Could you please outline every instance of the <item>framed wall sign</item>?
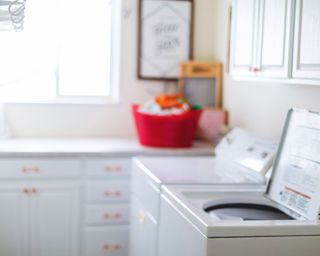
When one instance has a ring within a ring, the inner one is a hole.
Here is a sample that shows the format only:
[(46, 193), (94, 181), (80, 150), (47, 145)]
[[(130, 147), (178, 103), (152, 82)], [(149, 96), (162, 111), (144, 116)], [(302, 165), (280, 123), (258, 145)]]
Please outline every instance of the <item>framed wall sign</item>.
[(192, 59), (193, 17), (193, 0), (139, 0), (139, 21), (138, 64), (138, 76), (140, 79), (157, 80), (177, 80), (179, 76), (179, 66), (180, 62)]

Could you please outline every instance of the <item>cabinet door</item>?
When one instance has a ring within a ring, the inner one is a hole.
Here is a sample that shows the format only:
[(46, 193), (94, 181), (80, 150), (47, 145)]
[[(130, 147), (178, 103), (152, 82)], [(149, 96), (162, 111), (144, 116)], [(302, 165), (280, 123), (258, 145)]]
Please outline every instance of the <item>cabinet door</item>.
[(258, 0), (233, 0), (232, 23), (231, 53), (230, 66), (230, 71), (232, 75), (247, 75), (253, 76), (255, 72), (252, 72), (255, 56), (255, 44), (256, 38), (257, 20)]
[(78, 194), (78, 190), (76, 186), (58, 184), (54, 185), (37, 184), (33, 186), (33, 194), (31, 202), (32, 243), (32, 256), (74, 256), (78, 255), (78, 247), (77, 241), (78, 235), (78, 215), (79, 209)]
[(143, 207), (140, 201), (132, 195), (131, 201), (130, 236), (130, 245), (129, 256), (154, 256), (156, 255), (158, 236), (157, 238), (158, 230), (158, 226), (156, 221), (151, 214), (147, 211), (145, 207)]
[(296, 5), (295, 33), (294, 44), (293, 76), (293, 78), (320, 79), (320, 11), (320, 0), (297, 0)]
[(286, 78), (289, 74), (290, 42), (292, 33), (291, 24), (293, 15), (292, 6), (292, 0), (261, 0), (260, 4), (259, 23), (258, 42), (257, 61), (254, 65), (255, 76), (279, 78)]
[(28, 190), (24, 191), (23, 186), (15, 186), (5, 187), (1, 186), (0, 191), (0, 254), (6, 256), (26, 256), (30, 255), (28, 251), (28, 228), (27, 226), (29, 222), (28, 219), (28, 204), (29, 200), (28, 196), (27, 191)]

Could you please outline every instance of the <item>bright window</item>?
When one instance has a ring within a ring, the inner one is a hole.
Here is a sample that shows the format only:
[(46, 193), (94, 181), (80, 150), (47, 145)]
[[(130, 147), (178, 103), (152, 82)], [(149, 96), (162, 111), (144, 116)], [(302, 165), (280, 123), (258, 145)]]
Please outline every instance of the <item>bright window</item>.
[[(87, 99), (99, 98), (114, 101), (116, 93), (116, 86), (115, 75), (117, 71), (117, 65), (113, 63), (116, 42), (115, 41), (116, 35), (110, 33), (116, 32), (115, 27), (114, 6), (113, 1), (101, 0), (28, 0), (26, 3), (24, 29), (22, 32), (6, 31), (0, 31), (1, 38), (0, 43), (0, 100), (9, 101), (32, 101), (58, 99)], [(113, 55), (111, 57), (111, 47)]]

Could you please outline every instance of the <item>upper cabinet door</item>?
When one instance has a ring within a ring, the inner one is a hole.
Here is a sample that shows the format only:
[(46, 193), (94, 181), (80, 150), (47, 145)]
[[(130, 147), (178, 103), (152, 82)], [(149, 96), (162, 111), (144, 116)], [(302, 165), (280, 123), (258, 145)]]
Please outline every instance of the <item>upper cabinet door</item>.
[(292, 8), (292, 0), (261, 0), (260, 3), (259, 19), (258, 40), (256, 63), (254, 65), (254, 69), (256, 76), (285, 78), (289, 76), (289, 63), (290, 53), (291, 27), (293, 13)]
[(297, 0), (296, 17), (295, 28), (294, 49), (293, 72), (293, 78), (316, 79), (320, 79), (320, 11), (320, 0)]
[(255, 75), (252, 71), (255, 55), (255, 47), (257, 23), (258, 0), (243, 0), (239, 1), (235, 0), (233, 1), (232, 24), (231, 52), (230, 67), (230, 71), (232, 75)]

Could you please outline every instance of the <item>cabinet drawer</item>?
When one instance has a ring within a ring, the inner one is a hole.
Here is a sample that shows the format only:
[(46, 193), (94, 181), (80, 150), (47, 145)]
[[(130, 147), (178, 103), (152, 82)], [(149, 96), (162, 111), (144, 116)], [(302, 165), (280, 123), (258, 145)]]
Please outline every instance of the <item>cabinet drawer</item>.
[(113, 205), (91, 205), (86, 207), (86, 224), (91, 225), (99, 225), (108, 224), (106, 225), (112, 224), (110, 225), (117, 224), (127, 224), (129, 221), (129, 214), (130, 210), (128, 204), (117, 204)]
[(126, 226), (120, 227), (91, 227), (86, 229), (85, 234), (85, 244), (84, 255), (87, 256), (128, 256), (128, 227)]
[(58, 178), (61, 177), (74, 177), (80, 175), (80, 171), (81, 165), (80, 160), (71, 158), (61, 158), (57, 159), (45, 158), (9, 158), (5, 159), (0, 159), (0, 178), (31, 178), (54, 177)]
[(111, 180), (113, 181), (97, 182), (92, 182), (87, 184), (86, 187), (86, 201), (89, 203), (98, 203), (119, 202), (125, 202), (129, 201), (129, 195), (130, 189), (129, 184), (129, 180)]
[(131, 162), (129, 158), (114, 158), (110, 159), (106, 158), (89, 158), (86, 162), (85, 171), (86, 175), (90, 177), (116, 177), (127, 176), (130, 174)]

